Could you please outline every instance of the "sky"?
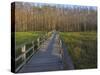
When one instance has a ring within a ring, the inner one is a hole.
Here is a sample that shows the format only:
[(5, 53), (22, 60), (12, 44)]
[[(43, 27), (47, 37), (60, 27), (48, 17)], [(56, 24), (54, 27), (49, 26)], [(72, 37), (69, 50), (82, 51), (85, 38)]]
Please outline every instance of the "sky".
[[(40, 6), (44, 5), (42, 6), (46, 5), (53, 6), (62, 7), (66, 8), (67, 7), (71, 8), (76, 7), (76, 8), (81, 6), (81, 10), (82, 9), (86, 8), (84, 7), (88, 8), (86, 7), (90, 8), (93, 7), (91, 8), (95, 10), (97, 9), (96, 6), (90, 5), (86, 5), (76, 4), (64, 3), (54, 3), (46, 2), (48, 3), (44, 2), (25, 2), (27, 1), (23, 2), (23, 4), (26, 3), (24, 4), (28, 3), (32, 5), (34, 5), (38, 7), (42, 7)], [(20, 0), (20, 2), (21, 2), (21, 1)], [(18, 1), (18, 3), (19, 3), (19, 2)], [(91, 7), (90, 7), (90, 6), (91, 6)]]
[(99, 5), (99, 4), (98, 0), (16, 0), (18, 1), (31, 2), (36, 2), (45, 3), (49, 3), (62, 4), (69, 4), (80, 5), (91, 6), (95, 6)]

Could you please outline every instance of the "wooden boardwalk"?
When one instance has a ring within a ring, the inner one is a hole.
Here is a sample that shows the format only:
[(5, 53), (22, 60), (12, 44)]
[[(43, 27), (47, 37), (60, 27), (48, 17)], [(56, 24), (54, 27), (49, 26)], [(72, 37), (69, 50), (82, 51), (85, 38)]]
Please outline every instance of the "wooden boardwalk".
[(53, 33), (51, 37), (46, 41), (42, 44), (38, 52), (32, 56), (30, 60), (19, 70), (19, 73), (34, 72), (49, 71), (63, 70), (63, 66), (64, 68), (62, 61), (61, 52), (60, 51), (61, 49), (58, 43), (58, 39), (57, 36), (59, 36), (55, 33)]

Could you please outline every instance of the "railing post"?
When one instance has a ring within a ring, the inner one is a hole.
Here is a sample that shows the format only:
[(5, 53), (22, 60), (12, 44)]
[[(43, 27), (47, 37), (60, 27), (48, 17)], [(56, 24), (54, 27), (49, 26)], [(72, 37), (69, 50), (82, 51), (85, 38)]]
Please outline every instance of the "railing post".
[(61, 50), (61, 54), (63, 58), (63, 51), (62, 46), (62, 42), (63, 41), (59, 40)]
[(34, 41), (32, 41), (33, 49), (33, 53), (34, 51)]
[(62, 49), (62, 43), (60, 39), (60, 45)]
[(24, 44), (22, 47), (23, 59), (25, 62), (26, 58), (26, 52), (25, 54), (26, 50), (26, 46)]
[(37, 40), (38, 44), (38, 48), (40, 44), (40, 39), (38, 38)]
[(43, 37), (43, 43), (45, 40), (45, 34)]

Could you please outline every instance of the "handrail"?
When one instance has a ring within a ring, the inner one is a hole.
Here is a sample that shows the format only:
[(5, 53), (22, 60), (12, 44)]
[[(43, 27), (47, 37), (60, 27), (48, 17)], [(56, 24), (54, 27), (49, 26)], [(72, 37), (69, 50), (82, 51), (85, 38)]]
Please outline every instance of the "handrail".
[[(23, 54), (19, 55), (15, 60), (16, 61), (20, 59), (23, 55)], [(28, 53), (33, 47), (30, 48), (23, 53)]]
[(29, 58), (35, 53), (33, 53), (23, 62), (22, 63), (18, 68), (16, 68), (15, 72), (16, 72), (25, 64), (28, 59), (29, 61)]
[(70, 56), (69, 55), (68, 50), (67, 52), (67, 47), (65, 45), (64, 41), (60, 39), (61, 52), (62, 57), (62, 61), (64, 65), (64, 69), (66, 70), (67, 69), (73, 70), (74, 68), (74, 66)]
[[(16, 65), (18, 60), (19, 62), (22, 57), (23, 61), (21, 62), (22, 63), (17, 66), (19, 67), (16, 67), (15, 72), (19, 71), (19, 70), (30, 58), (35, 52), (37, 50), (40, 48), (40, 43), (43, 43), (44, 42), (47, 37), (48, 39), (48, 35), (46, 33), (45, 38), (44, 36), (42, 40), (39, 39), (42, 37), (38, 37), (37, 40), (36, 38), (37, 44), (34, 44), (34, 41), (30, 42), (29, 41), (29, 45), (31, 43), (33, 45), (31, 47), (26, 50), (26, 47), (28, 43), (25, 43), (23, 45), (16, 47), (16, 49), (21, 48), (21, 52), (22, 52), (20, 55), (15, 58), (15, 61)], [(33, 52), (27, 57), (26, 58), (27, 52), (28, 54), (31, 50)], [(37, 49), (35, 51), (34, 47), (37, 46)]]

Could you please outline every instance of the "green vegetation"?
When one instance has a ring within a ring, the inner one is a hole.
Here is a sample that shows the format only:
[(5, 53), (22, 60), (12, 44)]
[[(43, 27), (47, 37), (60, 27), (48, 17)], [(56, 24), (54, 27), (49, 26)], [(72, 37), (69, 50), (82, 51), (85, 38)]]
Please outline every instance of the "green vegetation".
[(38, 37), (39, 37), (46, 33), (47, 32), (36, 31), (34, 32), (15, 32), (16, 45), (17, 46), (18, 46), (26, 42), (31, 42), (32, 40), (36, 40), (37, 38)]
[(96, 32), (61, 32), (60, 34), (62, 39), (64, 40), (68, 49), (70, 55), (72, 59), (76, 69), (81, 69), (96, 68), (97, 66), (97, 36)]

